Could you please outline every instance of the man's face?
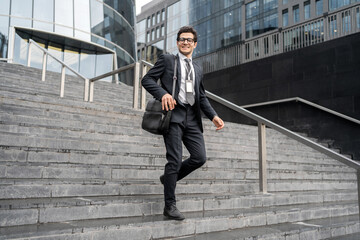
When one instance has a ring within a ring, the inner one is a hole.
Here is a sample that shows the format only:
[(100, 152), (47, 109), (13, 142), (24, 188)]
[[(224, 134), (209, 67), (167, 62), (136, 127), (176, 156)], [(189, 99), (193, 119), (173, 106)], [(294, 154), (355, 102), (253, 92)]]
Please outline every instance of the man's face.
[[(190, 58), (192, 55), (193, 51), (196, 47), (197, 46), (197, 42), (190, 42), (186, 40), (184, 41), (177, 41), (177, 45), (180, 53), (181, 53), (187, 57)], [(186, 33), (186, 32), (180, 34), (179, 39), (194, 39), (194, 35), (191, 33)]]

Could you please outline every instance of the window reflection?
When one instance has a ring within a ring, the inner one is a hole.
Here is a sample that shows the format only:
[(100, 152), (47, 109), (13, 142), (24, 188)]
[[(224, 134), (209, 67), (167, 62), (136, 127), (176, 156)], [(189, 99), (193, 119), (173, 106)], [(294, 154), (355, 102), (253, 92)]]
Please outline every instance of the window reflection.
[(21, 38), (18, 34), (15, 34), (15, 39), (14, 44), (15, 42), (14, 53), (13, 58), (14, 62), (25, 65), (27, 64), (27, 57), (28, 47), (28, 43), (27, 38), (28, 40), (28, 35), (26, 34), (22, 34)]
[(311, 14), (310, 16), (311, 13), (310, 10), (311, 12), (310, 5), (310, 1), (308, 1), (304, 3), (304, 16), (305, 20), (310, 18)]
[(85, 51), (80, 54), (80, 63), (81, 61), (80, 68), (80, 73), (85, 76), (95, 76), (95, 67), (96, 55), (91, 54)]
[(317, 16), (322, 14), (323, 12), (323, 0), (316, 0), (315, 4), (316, 6), (316, 14)]
[(12, 0), (11, 9), (11, 15), (15, 16), (19, 16), (29, 18), (33, 17), (32, 16), (32, 0)]
[(10, 0), (3, 0), (1, 1), (0, 14), (9, 15), (10, 5)]
[(13, 26), (24, 27), (31, 28), (31, 21), (30, 19), (26, 19), (15, 17), (11, 17), (10, 20), (10, 25)]
[(4, 16), (0, 16), (0, 58), (6, 58), (8, 43), (8, 37), (9, 21), (9, 17)]
[[(96, 72), (95, 76), (99, 76), (100, 75), (111, 71), (112, 69), (113, 71), (113, 55), (111, 54), (97, 54), (96, 57)], [(109, 77), (102, 79), (102, 81), (111, 81), (112, 77), (110, 75)], [(100, 63), (102, 64), (97, 64)]]
[[(42, 30), (48, 32), (55, 32), (60, 35), (93, 42), (109, 48), (119, 53), (118, 58), (118, 63), (125, 65), (132, 63), (136, 54), (135, 49), (134, 18), (134, 0), (128, 0), (56, 0), (1, 0), (0, 14), (5, 15), (10, 15), (13, 17), (0, 16), (0, 58), (6, 57), (7, 53), (8, 39), (8, 32), (9, 26), (17, 26)], [(64, 37), (61, 44), (61, 37), (57, 36), (59, 46), (48, 42), (50, 38), (42, 43), (47, 48), (59, 57), (79, 70), (85, 72), (89, 72), (84, 69), (87, 64), (95, 64), (91, 70), (95, 73), (107, 70), (111, 70), (113, 66), (113, 54), (98, 53), (102, 56), (96, 57), (97, 51), (81, 52), (80, 45), (78, 49), (68, 49), (66, 37)], [(25, 36), (17, 37), (16, 41), (16, 52), (14, 52), (14, 61), (23, 64), (27, 64), (27, 45), (26, 40), (21, 40)], [(40, 67), (40, 55), (35, 49), (31, 56), (35, 61), (30, 62), (33, 67)], [(48, 69), (52, 71), (60, 71), (60, 66), (49, 58)], [(163, 36), (164, 26), (159, 26), (156, 30), (157, 37)], [(158, 23), (162, 17), (163, 12), (160, 10), (156, 17)], [(99, 60), (103, 65), (105, 61), (107, 66), (96, 66)], [(145, 29), (144, 32), (143, 39), (146, 35)], [(79, 60), (85, 60), (84, 64)]]
[[(79, 50), (74, 48), (66, 47), (66, 49), (64, 51), (64, 62), (69, 66), (76, 71), (79, 71)], [(66, 70), (66, 74), (74, 75), (74, 73), (67, 69)]]
[[(43, 54), (43, 53), (40, 49), (36, 47), (32, 47), (31, 52), (31, 61), (30, 66), (36, 68), (42, 68)], [(39, 43), (38, 43), (41, 47), (45, 48), (45, 44)]]
[(90, 32), (90, 19), (89, 4), (89, 0), (75, 0), (74, 3), (74, 20), (75, 28), (88, 32)]
[[(63, 57), (62, 46), (59, 45), (54, 43), (49, 43), (48, 47), (47, 49), (49, 53), (60, 60), (63, 60)], [(61, 72), (61, 64), (54, 59), (53, 57), (49, 56), (47, 58), (47, 70), (50, 71), (57, 72)]]
[(55, 0), (55, 20), (56, 24), (59, 24), (71, 27), (73, 27), (73, 0)]
[(54, 21), (53, 16), (53, 1), (45, 0), (34, 0), (34, 17), (32, 18), (39, 20), (50, 22), (52, 22)]

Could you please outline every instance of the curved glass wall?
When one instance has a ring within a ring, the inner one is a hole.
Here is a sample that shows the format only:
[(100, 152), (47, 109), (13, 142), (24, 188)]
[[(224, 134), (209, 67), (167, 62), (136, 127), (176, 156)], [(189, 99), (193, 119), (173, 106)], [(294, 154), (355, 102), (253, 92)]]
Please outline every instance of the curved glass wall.
[[(81, 72), (87, 73), (89, 78), (100, 72), (107, 70), (109, 65), (114, 68), (124, 66), (133, 63), (136, 58), (136, 49), (134, 24), (135, 20), (134, 5), (134, 0), (1, 0), (0, 17), (0, 58), (4, 59), (8, 58), (8, 51), (9, 41), (13, 41), (9, 35), (9, 29), (13, 26), (16, 30), (16, 38), (27, 36), (35, 40), (37, 38), (38, 42), (49, 50), (61, 53), (57, 54), (67, 63), (74, 65)], [(120, 80), (131, 85), (132, 79), (132, 72), (131, 71), (120, 76)], [(19, 34), (17, 29), (21, 29), (34, 30), (29, 34)], [(15, 55), (22, 51), (19, 49), (14, 49), (14, 60), (18, 60), (22, 63), (22, 57), (16, 58)], [(81, 49), (85, 42), (85, 45), (94, 44), (94, 46), (100, 45), (100, 47)], [(43, 39), (37, 35), (43, 32), (47, 32), (49, 39)], [(116, 60), (113, 56), (111, 61), (107, 60), (103, 62), (104, 58), (109, 59), (109, 56), (105, 57), (104, 55), (116, 55)], [(108, 50), (106, 54), (102, 51), (94, 51), (102, 46)], [(85, 66), (90, 63), (93, 68), (86, 70)], [(51, 42), (51, 32), (57, 41)], [(21, 46), (25, 43), (19, 45), (17, 40), (15, 40), (15, 47)], [(64, 39), (59, 46), (59, 37)], [(74, 63), (74, 58), (80, 59), (77, 63)], [(66, 43), (72, 42), (71, 46)], [(28, 38), (24, 37), (25, 42)], [(74, 43), (78, 40), (77, 44)]]

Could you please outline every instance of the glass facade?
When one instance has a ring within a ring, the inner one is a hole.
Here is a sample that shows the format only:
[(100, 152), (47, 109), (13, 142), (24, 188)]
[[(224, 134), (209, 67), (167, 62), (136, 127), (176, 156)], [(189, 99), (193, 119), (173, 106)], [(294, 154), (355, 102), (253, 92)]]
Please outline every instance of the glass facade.
[(245, 8), (246, 15), (245, 19), (246, 23), (246, 38), (250, 38), (274, 29), (278, 28), (278, 0), (255, 0), (255, 1), (248, 3)]
[[(144, 55), (147, 61), (154, 61), (161, 52), (177, 53), (176, 39), (179, 28), (185, 25), (191, 25), (197, 30), (199, 43), (194, 51), (194, 57), (207, 61), (211, 58), (216, 59), (220, 56), (224, 64), (227, 57), (244, 56), (246, 60), (251, 60), (281, 51), (286, 51), (324, 41), (328, 36), (324, 31), (324, 26), (331, 28), (330, 37), (340, 33), (347, 34), (355, 27), (360, 26), (360, 12), (344, 12), (337, 16), (330, 16), (325, 25), (323, 20), (331, 10), (343, 7), (346, 11), (346, 6), (360, 1), (360, 0), (291, 0), (221, 0), (164, 0), (156, 2), (160, 8), (155, 5), (149, 6), (138, 18), (138, 46), (142, 46), (143, 51), (137, 52), (142, 59)], [(244, 45), (244, 54), (240, 56), (236, 49)], [(356, 15), (356, 21), (351, 20), (352, 15)], [(218, 67), (208, 64), (209, 69)], [(263, 33), (270, 32), (271, 36)], [(235, 52), (228, 50), (234, 48)], [(296, 30), (288, 30), (294, 28)]]
[(241, 40), (242, 27), (241, 29), (242, 19), (241, 6), (244, 1), (238, 0), (229, 0), (221, 1), (211, 0), (207, 1), (201, 0), (192, 0), (190, 6), (190, 24), (194, 26), (198, 33), (198, 41), (202, 44), (198, 44), (194, 51), (194, 56), (202, 55), (235, 43)]
[[(9, 40), (14, 42), (13, 61), (23, 64), (27, 63), (27, 48), (29, 39), (33, 39), (52, 53), (87, 77), (92, 77), (110, 71), (114, 68), (124, 66), (133, 63), (136, 59), (135, 30), (135, 9), (133, 0), (1, 0), (0, 15), (0, 58), (8, 58), (8, 52)], [(131, 85), (132, 79), (132, 70), (120, 75), (120, 80)], [(42, 55), (33, 50), (32, 56), (32, 66), (36, 67), (40, 66), (37, 58)], [(50, 59), (47, 66), (49, 70), (58, 71), (58, 66)], [(9, 39), (9, 31), (12, 27), (16, 30), (15, 40)], [(116, 62), (114, 57), (116, 53)]]

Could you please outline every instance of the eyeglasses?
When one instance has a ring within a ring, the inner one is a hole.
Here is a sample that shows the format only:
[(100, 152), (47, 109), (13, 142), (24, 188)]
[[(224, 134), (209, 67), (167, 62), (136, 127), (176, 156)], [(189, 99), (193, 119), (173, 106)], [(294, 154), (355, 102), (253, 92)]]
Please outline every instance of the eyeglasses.
[(178, 40), (177, 38), (178, 42), (183, 43), (186, 41), (191, 44), (192, 42), (193, 44), (194, 40), (193, 38), (178, 38)]

